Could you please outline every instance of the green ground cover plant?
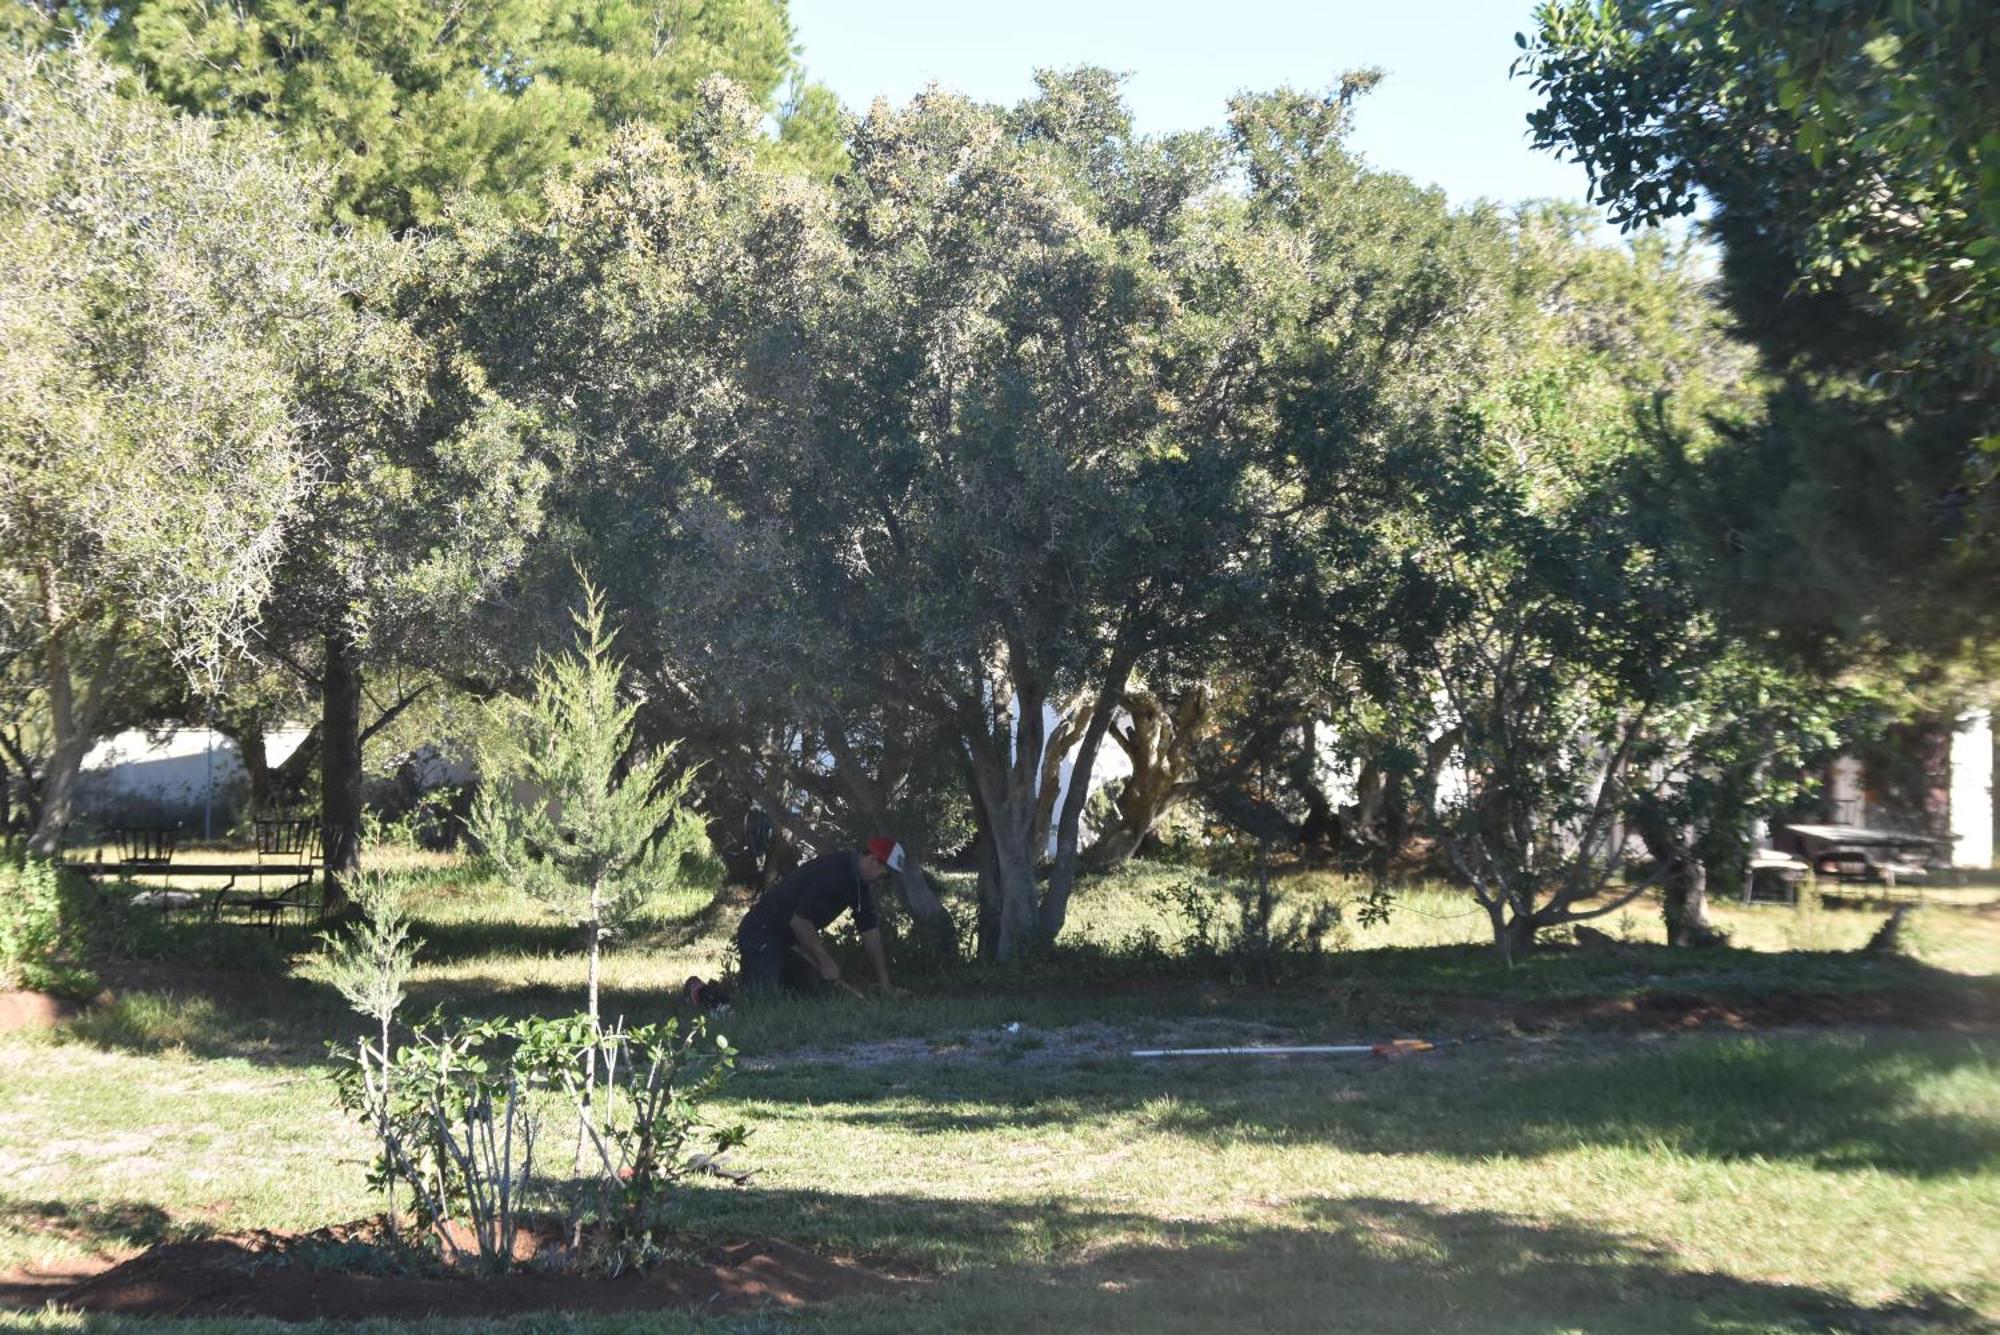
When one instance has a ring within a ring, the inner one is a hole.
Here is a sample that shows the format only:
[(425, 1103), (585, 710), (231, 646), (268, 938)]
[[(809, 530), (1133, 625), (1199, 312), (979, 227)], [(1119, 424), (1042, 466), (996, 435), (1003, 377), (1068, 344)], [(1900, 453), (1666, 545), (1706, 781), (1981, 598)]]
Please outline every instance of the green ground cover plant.
[(88, 944), (87, 927), (90, 888), (84, 880), (14, 845), (0, 846), (0, 989), (21, 988), (81, 999), (97, 992), (98, 979), (82, 962)]
[[(1403, 891), (1387, 923), (1343, 922), (1347, 937), (1325, 943), (1323, 971), (1245, 983), (1180, 948), (1192, 928), (1162, 912), (1152, 891), (1186, 870), (1142, 865), (1080, 890), (1072, 926), (1106, 972), (1059, 986), (1050, 960), (939, 973), (913, 1001), (740, 1002), (722, 1022), (740, 1059), (712, 1114), (757, 1128), (738, 1160), (757, 1174), (747, 1190), (700, 1178), (678, 1184), (667, 1218), (679, 1236), (716, 1241), (768, 1235), (886, 1265), (917, 1280), (900, 1295), (745, 1321), (536, 1317), (512, 1330), (1327, 1329), (1406, 1331), (1969, 1331), (2000, 1317), (2000, 1281), (1980, 1239), (2000, 1222), (2000, 1051), (1972, 1022), (2000, 958), (2000, 927), (1969, 890), (1920, 909), (1915, 958), (1853, 955), (1882, 914), (1827, 908), (1821, 950), (1793, 950), (1791, 908), (1717, 906), (1737, 945), (1723, 951), (1668, 951), (1649, 912), (1617, 951), (1548, 950), (1503, 970), (1464, 898), (1441, 886)], [(200, 973), (122, 997), (122, 1021), (0, 1041), (0, 1270), (208, 1232), (310, 1228), (371, 1213), (369, 1130), (334, 1107), (321, 1044), (354, 1031), (320, 952), (300, 949), (280, 975)], [(474, 864), (436, 865), (412, 902), (412, 930), (427, 942), (408, 979), (409, 1005), (473, 1022), (571, 1009), (586, 966), (569, 935)], [(1932, 992), (1943, 1026), (1618, 1034), (1570, 1027), (1522, 1037), (1495, 1019), (1510, 1006), (1733, 990), (1742, 995)], [(678, 982), (721, 962), (734, 913), (690, 894), (659, 901), (603, 957), (606, 1023), (653, 1024), (675, 1013)], [(1131, 1061), (1129, 1046), (1223, 1036), (1252, 1041), (1355, 1041), (1402, 1032), (1477, 1040), (1414, 1059), (1162, 1064)], [(1285, 875), (1279, 885), (1301, 903), (1356, 899), (1366, 888), (1327, 875)], [(102, 1321), (54, 1313), (11, 1318), (29, 1329), (108, 1329)], [(1122, 945), (1149, 924), (1162, 944), (1134, 962)], [(192, 1323), (187, 1330), (258, 1329), (245, 1323)], [(1449, 997), (1500, 1009), (1453, 1013)]]

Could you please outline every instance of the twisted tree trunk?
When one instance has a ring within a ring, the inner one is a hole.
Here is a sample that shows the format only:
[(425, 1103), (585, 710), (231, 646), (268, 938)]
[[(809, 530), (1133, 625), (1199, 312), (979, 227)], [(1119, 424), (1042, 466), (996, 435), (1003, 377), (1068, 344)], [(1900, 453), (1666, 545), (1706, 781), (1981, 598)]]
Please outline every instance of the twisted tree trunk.
[(1092, 844), (1085, 858), (1094, 871), (1113, 868), (1133, 855), (1170, 811), (1194, 790), (1192, 771), (1195, 747), (1209, 716), (1210, 694), (1205, 683), (1187, 689), (1170, 708), (1149, 692), (1126, 692), (1121, 701), (1127, 726), (1111, 725), (1111, 733), (1131, 761), (1132, 771), (1116, 799), (1114, 820)]
[(363, 807), (363, 778), (361, 736), (362, 670), (358, 647), (347, 627), (338, 626), (326, 636), (321, 722), (322, 836), (327, 869), (326, 913), (334, 913), (346, 905), (346, 880), (359, 870)]

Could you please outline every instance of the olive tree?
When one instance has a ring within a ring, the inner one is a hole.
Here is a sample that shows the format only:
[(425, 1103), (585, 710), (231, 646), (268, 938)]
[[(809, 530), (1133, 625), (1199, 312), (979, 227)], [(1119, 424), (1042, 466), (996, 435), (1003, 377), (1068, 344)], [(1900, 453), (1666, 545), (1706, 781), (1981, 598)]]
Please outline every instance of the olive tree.
[[(441, 8), (416, 0), (370, 5), (363, 22), (345, 7), (256, 0), (223, 6), (168, 0), (59, 0), (16, 9), (0, 38), (22, 48), (65, 45), (83, 35), (157, 97), (194, 116), (273, 129), (325, 175), (314, 197), (323, 216), (402, 243), (383, 252), (395, 260), (355, 287), (355, 303), (408, 344), (387, 362), (404, 380), (393, 395), (357, 395), (341, 380), (320, 387), (319, 478), (286, 528), (272, 596), (263, 599), (252, 648), (296, 677), (315, 696), (322, 823), (330, 866), (341, 874), (359, 865), (365, 739), (430, 688), (422, 672), (493, 684), (524, 670), (529, 655), (511, 653), (504, 618), (481, 621), (539, 524), (543, 463), (534, 426), (494, 395), (452, 331), (446, 258), (422, 238), (457, 200), (486, 215), (489, 228), (543, 212), (545, 179), (598, 153), (624, 123), (676, 126), (695, 112), (697, 85), (720, 70), (798, 131), (764, 152), (816, 163), (824, 157), (809, 141), (837, 116), (823, 92), (803, 88), (786, 110), (772, 100), (794, 65), (788, 16), (777, 0), (514, 0)], [(370, 692), (370, 677), (413, 669), (408, 691)]]
[(237, 649), (268, 588), (285, 529), (316, 480), (312, 383), (349, 378), (379, 351), (380, 331), (352, 311), (347, 293), (372, 261), (365, 248), (323, 230), (317, 210), (323, 183), (263, 139), (226, 137), (213, 126), (116, 93), (112, 71), (87, 54), (0, 55), (0, 511), (9, 617), (29, 630), (50, 739), (33, 846), (53, 851), (70, 816), (79, 763), (113, 708), (115, 664), (138, 640), (152, 639), (172, 650), (187, 673), (210, 676)]
[[(505, 311), (487, 322), (509, 385), (530, 385), (574, 439), (565, 499), (617, 606), (630, 598), (668, 686), (714, 719), (748, 703), (799, 728), (777, 746), (853, 769), (882, 766), (900, 737), (925, 736), (960, 770), (983, 852), (990, 950), (1009, 955), (1048, 930), (1035, 869), (1052, 818), (1046, 807), (1047, 710), (1111, 713), (1129, 673), (1168, 619), (1198, 616), (1257, 554), (1242, 533), (1255, 483), (1246, 441), (1259, 345), (1295, 300), (1294, 254), (1218, 191), (1227, 158), (1207, 135), (1156, 143), (1133, 136), (1107, 75), (1046, 77), (1043, 95), (1009, 113), (934, 91), (899, 109), (879, 104), (852, 134), (849, 169), (832, 188), (775, 174), (758, 161), (752, 109), (726, 89), (679, 139), (634, 133), (561, 192), (549, 227), (488, 264)], [(496, 276), (513, 270), (536, 278), (511, 292)]]

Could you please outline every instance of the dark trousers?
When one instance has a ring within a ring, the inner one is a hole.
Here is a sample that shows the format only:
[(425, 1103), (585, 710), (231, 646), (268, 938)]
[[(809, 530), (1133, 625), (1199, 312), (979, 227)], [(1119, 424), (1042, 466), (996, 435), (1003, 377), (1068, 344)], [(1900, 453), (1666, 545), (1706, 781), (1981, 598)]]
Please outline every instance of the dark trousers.
[(786, 991), (807, 994), (816, 993), (822, 988), (816, 968), (797, 950), (789, 930), (780, 933), (765, 929), (761, 925), (746, 921), (738, 934), (742, 982), (746, 990), (781, 988)]

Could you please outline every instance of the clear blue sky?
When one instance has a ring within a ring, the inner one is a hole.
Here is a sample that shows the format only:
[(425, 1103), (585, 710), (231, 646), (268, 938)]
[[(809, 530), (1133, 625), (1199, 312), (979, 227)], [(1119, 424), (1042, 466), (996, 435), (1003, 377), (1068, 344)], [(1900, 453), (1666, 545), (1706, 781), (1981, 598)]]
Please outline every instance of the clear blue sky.
[(1536, 101), (1524, 81), (1508, 79), (1515, 32), (1528, 29), (1531, 0), (1225, 0), (1013, 0), (1009, 3), (972, 3), (967, 0), (790, 0), (807, 75), (830, 85), (847, 105), (861, 111), (879, 95), (901, 103), (932, 80), (982, 100), (1012, 104), (1031, 92), (1033, 69), (1091, 63), (1130, 73), (1127, 92), (1141, 131), (1160, 132), (1220, 124), (1232, 93), (1286, 85), (1324, 92), (1344, 69), (1374, 64), (1388, 71), (1387, 79), (1360, 107), (1354, 144), (1373, 164), (1443, 188), (1456, 204), (1483, 197), (1508, 202), (1537, 196), (1583, 200), (1587, 180), (1581, 168), (1527, 147), (1524, 118)]

